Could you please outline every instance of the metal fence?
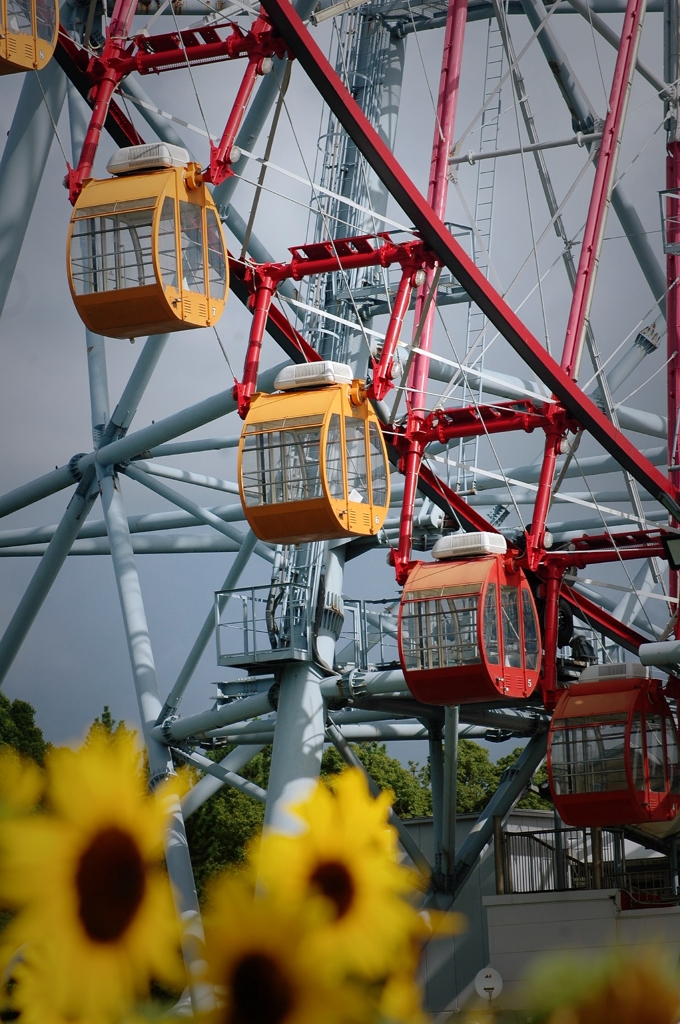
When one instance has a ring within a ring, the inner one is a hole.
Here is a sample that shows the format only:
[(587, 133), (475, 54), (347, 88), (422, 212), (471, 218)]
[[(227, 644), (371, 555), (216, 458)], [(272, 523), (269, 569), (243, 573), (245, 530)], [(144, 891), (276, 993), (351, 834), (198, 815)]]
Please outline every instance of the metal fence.
[(276, 662), (308, 659), (310, 655), (311, 631), (311, 611), (309, 607), (309, 587), (288, 583), (238, 589), (215, 593), (215, 605), (218, 663), (224, 666), (266, 666)]
[(502, 832), (500, 836), (501, 856), (496, 858), (497, 890), (501, 893), (521, 893), (618, 888), (627, 893), (631, 905), (655, 903), (679, 903), (680, 899), (677, 880), (666, 857), (639, 860), (626, 857), (624, 830), (599, 828), (579, 829), (563, 828), (530, 832)]

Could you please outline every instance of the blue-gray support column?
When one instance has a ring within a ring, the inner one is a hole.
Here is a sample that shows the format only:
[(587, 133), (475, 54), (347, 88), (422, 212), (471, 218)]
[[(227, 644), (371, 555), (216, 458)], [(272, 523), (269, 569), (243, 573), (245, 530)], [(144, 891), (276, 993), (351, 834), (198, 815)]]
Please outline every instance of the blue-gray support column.
[(433, 823), (434, 871), (434, 880), (436, 885), (441, 884), (442, 868), (444, 803), (444, 764), (441, 725), (437, 722), (430, 722), (428, 739), (429, 749)]
[(493, 817), (500, 816), (504, 821), (522, 795), (532, 776), (545, 757), (547, 746), (547, 730), (536, 734), (529, 740), (520, 757), (514, 765), (504, 771), (498, 788), (478, 819), (456, 856), (452, 874), (451, 890), (455, 900), (471, 873), (483, 849), (491, 839), (493, 832)]
[[(158, 719), (158, 724), (162, 723), (167, 716), (174, 713), (215, 629), (215, 611), (213, 606), (208, 613), (205, 620), (171, 691), (164, 704)], [(257, 543), (257, 539), (252, 530), (248, 530), (243, 540), (239, 551), (220, 590), (229, 590), (236, 587), (241, 576)]]
[(3, 681), (53, 584), (97, 496), (96, 490), (90, 490), (95, 476), (91, 469), (81, 481), (66, 510), (0, 642), (0, 683)]
[[(102, 502), (111, 548), (111, 552), (149, 764), (151, 787), (173, 773), (173, 764), (167, 747), (156, 739), (152, 733), (161, 705), (154, 659), (136, 565), (123, 501), (113, 469), (100, 472), (99, 479)], [(182, 948), (189, 981), (193, 1009), (196, 1014), (209, 1007), (209, 994), (197, 979), (205, 961), (204, 938), (196, 890), (179, 799), (175, 798), (171, 811), (171, 823), (166, 836), (166, 859), (178, 913), (183, 926)]]
[(58, 124), (66, 93), (66, 78), (56, 61), (52, 59), (42, 72), (27, 72), (0, 163), (0, 276), (0, 314), (2, 313), (54, 137), (53, 121)]
[(455, 706), (445, 708), (444, 727), (443, 807), (442, 846), (442, 861), (441, 870), (444, 881), (444, 886), (448, 889), (448, 880), (452, 874), (455, 859), (456, 839), (458, 741), (459, 721), (459, 707)]
[(106, 427), (104, 439), (104, 443), (120, 438), (126, 434), (165, 346), (169, 338), (169, 334), (162, 334), (149, 336), (135, 365), (112, 416)]
[(265, 825), (284, 833), (297, 831), (299, 823), (287, 809), (287, 805), (303, 800), (310, 794), (319, 777), (324, 739), (324, 712), (323, 699), (319, 686), (322, 676), (310, 662), (300, 662), (286, 667), (282, 673), (265, 817)]

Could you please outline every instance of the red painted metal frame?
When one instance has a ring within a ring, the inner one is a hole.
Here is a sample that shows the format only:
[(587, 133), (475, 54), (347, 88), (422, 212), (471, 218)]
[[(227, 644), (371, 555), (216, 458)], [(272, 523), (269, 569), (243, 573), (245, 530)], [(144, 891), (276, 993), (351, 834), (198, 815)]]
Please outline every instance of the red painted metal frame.
[(588, 623), (599, 632), (611, 639), (630, 652), (637, 655), (640, 644), (649, 642), (649, 638), (614, 617), (599, 606), (576, 591), (570, 586), (563, 584), (560, 591), (560, 597), (566, 601), (577, 616)]
[(471, 298), (527, 364), (560, 400), (567, 412), (595, 437), (598, 442), (657, 500), (674, 515), (680, 518), (677, 489), (601, 412), (552, 358), (483, 275), (437, 216), (368, 121), (305, 27), (288, 0), (263, 0), (263, 5), (271, 21), (357, 147), (402, 209), (411, 219), (427, 246), (443, 264), (447, 266)]
[[(286, 47), (280, 37), (274, 33), (266, 19), (258, 16), (246, 34), (235, 22), (221, 27), (207, 26), (164, 34), (147, 36), (140, 34), (133, 38), (122, 55), (112, 59), (111, 64), (122, 77), (135, 71), (142, 75), (173, 70), (191, 65), (211, 63), (219, 61), (247, 58), (257, 64), (266, 56), (286, 56)], [(224, 38), (219, 33), (227, 28), (231, 33)]]
[(566, 374), (576, 380), (588, 323), (600, 253), (605, 230), (628, 101), (634, 73), (639, 40), (647, 0), (628, 0), (609, 99), (609, 106), (597, 161), (596, 173), (585, 227), (567, 327), (561, 365)]
[[(93, 109), (77, 168), (68, 167), (66, 180), (71, 204), (75, 203), (86, 179), (90, 177), (102, 130), (111, 112), (119, 110), (113, 104), (113, 94), (125, 76), (134, 71), (145, 74), (216, 61), (247, 57), (248, 65), (218, 147), (211, 144), (210, 164), (204, 175), (205, 180), (218, 184), (232, 173), (229, 166), (232, 148), (257, 77), (266, 71), (264, 61), (273, 55), (285, 56), (286, 46), (263, 17), (258, 17), (247, 34), (236, 25), (230, 25), (231, 33), (225, 40), (211, 27), (151, 37), (140, 35), (128, 42), (128, 34), (136, 8), (135, 0), (117, 0), (100, 57), (91, 56), (60, 31), (60, 42), (91, 86), (88, 97)], [(130, 122), (126, 120), (135, 138), (133, 145), (141, 141)]]

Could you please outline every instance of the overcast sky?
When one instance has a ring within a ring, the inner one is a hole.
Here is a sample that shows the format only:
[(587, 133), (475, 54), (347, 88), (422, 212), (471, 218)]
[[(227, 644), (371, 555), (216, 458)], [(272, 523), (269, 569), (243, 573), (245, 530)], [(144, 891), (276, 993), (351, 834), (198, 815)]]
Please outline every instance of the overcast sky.
[[(65, 245), (70, 209), (63, 185), (64, 157), (54, 143), (0, 327), (0, 381), (1, 493), (65, 463), (74, 453), (91, 449), (84, 332), (69, 295), (65, 270)], [(136, 703), (112, 568), (108, 556), (69, 557), (8, 676), (3, 692), (31, 701), (47, 738), (60, 743), (78, 738), (106, 703), (116, 718), (137, 719)], [(138, 562), (162, 694), (169, 690), (234, 556), (228, 554), (138, 556)], [(232, 385), (234, 380), (212, 330), (178, 333), (168, 343), (132, 427), (138, 428)], [(541, 236), (549, 219), (532, 160), (513, 157), (498, 162), (491, 257), (496, 281), (505, 291), (532, 250), (532, 238)], [(665, 186), (663, 108), (652, 87), (636, 76), (619, 165), (658, 257), (662, 260), (658, 191)], [(609, 219), (591, 320), (605, 359), (642, 322), (654, 320), (653, 300), (613, 213)], [(408, 37), (396, 154), (420, 189), (426, 190), (443, 29)], [(556, 237), (550, 231), (537, 253), (543, 284), (538, 291), (533, 257), (507, 296), (539, 338), (560, 355), (570, 296)], [(273, 162), (304, 178), (315, 169), (318, 136), (326, 127), (326, 112), (300, 66), (295, 66), (272, 155)], [(309, 188), (271, 170), (254, 229), (277, 259), (308, 238)], [(603, 116), (616, 53), (577, 15), (556, 14), (551, 20), (595, 109)], [(558, 139), (572, 135), (570, 118), (535, 41), (521, 62), (541, 139)], [(241, 73), (238, 62), (194, 69), (193, 75), (210, 131), (220, 135)], [(468, 25), (456, 138), (472, 123), (481, 105), (487, 22)], [(203, 122), (189, 75), (182, 71), (144, 79), (144, 86), (162, 108), (197, 126)], [(394, 597), (398, 592), (382, 549), (348, 564), (345, 596)], [(34, 558), (0, 558), (0, 629), (6, 625), (37, 564)], [(515, 435), (495, 440), (496, 456), (482, 444), (480, 464), (493, 471), (531, 462), (542, 448), (541, 437)], [(232, 295), (218, 329), (236, 375), (240, 371), (250, 316)], [(630, 403), (665, 413), (663, 373), (644, 383), (664, 363), (663, 348), (645, 361), (628, 390), (642, 386)], [(565, 197), (586, 160), (585, 150), (572, 147), (545, 154), (559, 201)], [(143, 345), (106, 340), (112, 409)], [(227, 674), (218, 668), (211, 643), (182, 705), (185, 713), (203, 709), (213, 694), (211, 683)], [(58, 522), (69, 498), (66, 491), (4, 519), (3, 529)], [(451, 359), (465, 348), (465, 307), (444, 311), (446, 330), (437, 324), (434, 349)], [(589, 168), (564, 209), (576, 261), (593, 174)], [(227, 451), (164, 461), (200, 472), (235, 480), (235, 454)], [(477, 167), (460, 167), (461, 196), (452, 185), (446, 219), (468, 224), (467, 207), (474, 208)], [(662, 75), (662, 15), (647, 14), (640, 53), (644, 60)], [(131, 481), (122, 482), (129, 515), (172, 507)], [(0, 138), (8, 131), (23, 79), (18, 75), (1, 79)], [(499, 147), (517, 146), (516, 110), (509, 87), (503, 90)], [(495, 340), (485, 366), (530, 376), (502, 339)], [(234, 415), (196, 431), (196, 436), (233, 435), (241, 430)], [(517, 53), (532, 34), (524, 18), (509, 19)], [(205, 505), (229, 502), (228, 496), (188, 487), (182, 490)], [(246, 219), (252, 199), (252, 187), (240, 183), (233, 202)], [(242, 582), (266, 582), (269, 567), (255, 557)], [(104, 137), (94, 170), (101, 177), (114, 145)], [(203, 162), (207, 162), (207, 140), (187, 131), (187, 140)], [(267, 338), (262, 365), (281, 361), (281, 351)], [(57, 127), (65, 149), (71, 155), (66, 107)], [(402, 755), (425, 757), (423, 745), (403, 744)], [(328, 50), (332, 28), (327, 24), (316, 33)], [(472, 132), (461, 151), (478, 149), (480, 136)], [(661, 440), (637, 435), (641, 449), (660, 445)], [(597, 452), (596, 444), (585, 441), (581, 453)], [(621, 477), (606, 477), (606, 486), (621, 486)], [(619, 31), (622, 17), (608, 17), (606, 21)], [(404, 218), (393, 202), (389, 211), (396, 221)], [(96, 504), (89, 519), (102, 519), (101, 505)], [(135, 116), (145, 138), (151, 131)], [(582, 381), (591, 376), (584, 358)]]

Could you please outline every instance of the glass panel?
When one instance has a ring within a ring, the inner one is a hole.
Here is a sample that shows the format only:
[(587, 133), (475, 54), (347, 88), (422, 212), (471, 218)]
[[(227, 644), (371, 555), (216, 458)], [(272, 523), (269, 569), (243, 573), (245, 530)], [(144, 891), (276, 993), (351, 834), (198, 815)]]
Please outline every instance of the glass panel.
[(678, 738), (674, 722), (670, 716), (665, 716), (666, 745), (666, 761), (670, 784), (670, 792), (675, 794), (680, 793), (680, 770), (678, 744)]
[(646, 714), (646, 741), (649, 785), (652, 792), (665, 793), (666, 784), (664, 758), (663, 731), (663, 724), (661, 715)]
[(246, 505), (253, 506), (307, 500), (323, 496), (319, 461), (321, 429), (281, 430), (246, 436), (242, 459), (241, 473)]
[(625, 763), (625, 722), (615, 724), (558, 730), (553, 733), (551, 741), (552, 771), (553, 785), (557, 794), (593, 793), (624, 790), (628, 788)]
[(636, 712), (633, 717), (630, 736), (630, 747), (631, 771), (633, 782), (633, 786), (636, 791), (644, 791), (646, 787), (645, 783), (644, 758), (642, 739), (642, 720), (640, 712)]
[(340, 428), (340, 418), (338, 414), (332, 414), (327, 436), (326, 449), (326, 472), (329, 494), (334, 499), (343, 500), (345, 496)]
[(477, 597), (456, 597), (458, 598), (427, 601), (406, 602), (403, 609), (401, 626), (403, 655), (407, 669), (426, 670), (461, 666), (480, 663), (481, 659), (477, 639)]
[(33, 35), (32, 13), (30, 0), (7, 0), (7, 19), (8, 29), (11, 33)]
[(213, 297), (220, 300), (224, 300), (226, 289), (226, 258), (222, 234), (215, 212), (212, 208), (206, 208), (208, 259), (209, 293)]
[(158, 241), (158, 257), (163, 283), (168, 287), (178, 288), (177, 259), (177, 245), (175, 227), (175, 200), (170, 197), (165, 197), (163, 204), (159, 226)]
[(38, 38), (50, 42), (53, 40), (56, 24), (56, 8), (53, 0), (36, 0), (36, 24)]
[(372, 500), (374, 505), (385, 507), (387, 500), (387, 466), (378, 426), (373, 422), (369, 420), (369, 442), (371, 465)]
[(539, 656), (538, 633), (538, 628), (533, 605), (530, 593), (527, 588), (522, 587), (522, 607), (524, 638), (525, 664), (527, 669), (537, 669)]
[(140, 211), (134, 211), (76, 221), (74, 225), (71, 246), (71, 268), (76, 294), (89, 294), (130, 288), (154, 284), (156, 280), (152, 256), (152, 233), (153, 209)]
[(205, 277), (204, 268), (203, 245), (202, 210), (200, 206), (180, 201), (180, 246), (182, 251), (183, 289), (198, 293), (205, 294)]
[(366, 502), (368, 497), (367, 461), (366, 454), (365, 421), (352, 417), (345, 417), (345, 425), (347, 462), (348, 498), (349, 502)]
[(519, 604), (518, 587), (501, 587), (501, 602), (504, 663), (505, 667), (522, 668), (522, 654), (519, 624)]
[(485, 599), (483, 625), (484, 649), (487, 661), (496, 665), (500, 664), (498, 633), (497, 589), (495, 584), (489, 584)]

